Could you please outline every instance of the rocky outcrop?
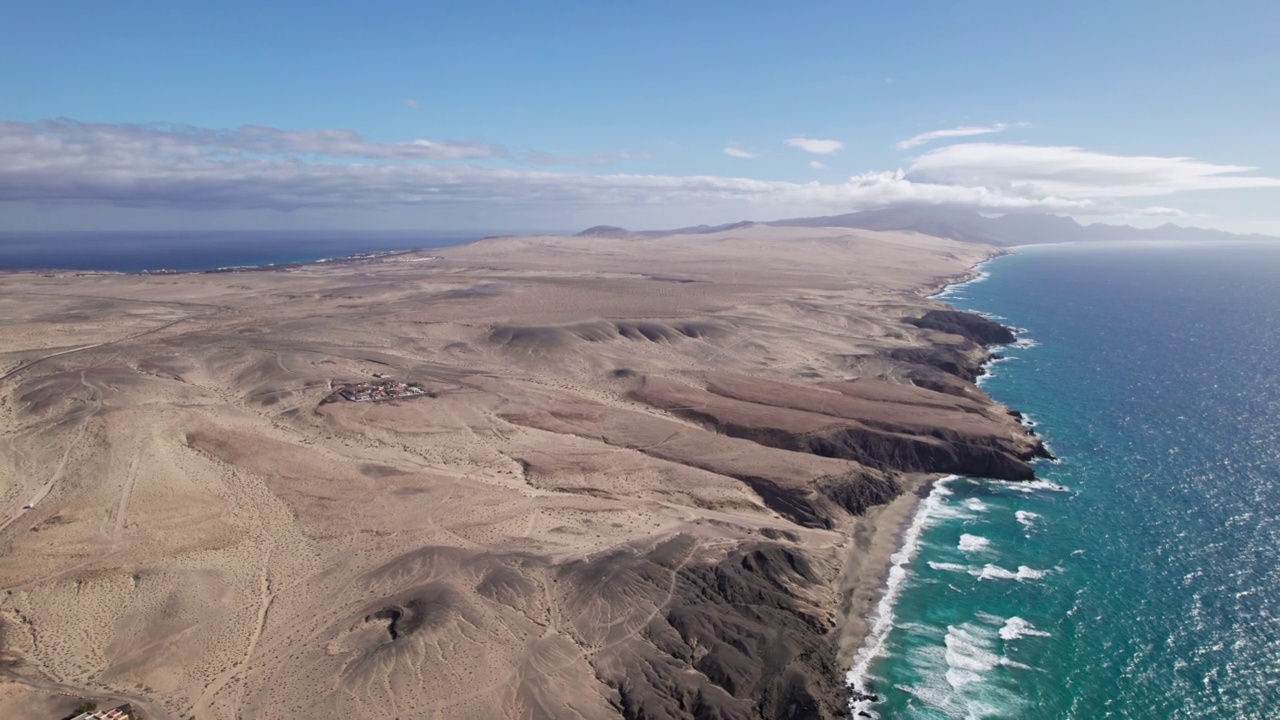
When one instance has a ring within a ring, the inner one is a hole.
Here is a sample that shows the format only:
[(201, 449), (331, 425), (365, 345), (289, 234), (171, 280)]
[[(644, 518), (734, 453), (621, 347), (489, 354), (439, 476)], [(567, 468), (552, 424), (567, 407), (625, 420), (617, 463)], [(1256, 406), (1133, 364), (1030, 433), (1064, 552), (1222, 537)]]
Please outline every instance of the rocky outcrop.
[(1013, 343), (1017, 337), (1011, 329), (977, 314), (951, 310), (930, 310), (919, 318), (910, 318), (904, 321), (919, 328), (934, 330), (960, 336), (980, 345), (993, 345)]
[(982, 366), (990, 359), (991, 355), (977, 345), (967, 344), (960, 346), (941, 346), (900, 348), (889, 351), (889, 357), (909, 366), (919, 366), (938, 370), (945, 374), (971, 384), (985, 372)]

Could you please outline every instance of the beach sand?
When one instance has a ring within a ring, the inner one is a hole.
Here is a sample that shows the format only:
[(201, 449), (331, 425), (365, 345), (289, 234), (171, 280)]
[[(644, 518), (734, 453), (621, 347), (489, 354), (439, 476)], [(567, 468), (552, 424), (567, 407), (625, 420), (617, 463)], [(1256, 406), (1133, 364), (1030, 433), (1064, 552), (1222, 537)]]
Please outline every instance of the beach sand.
[[(966, 470), (1022, 478), (1039, 441), (970, 382), (988, 353), (975, 338), (991, 329), (964, 324), (927, 296), (997, 250), (910, 233), (745, 226), (718, 233), (639, 239), (584, 237), (497, 238), (451, 249), (271, 271), (167, 275), (6, 274), (0, 292), (0, 653), (7, 687), (136, 700), (152, 718), (422, 717), (840, 717), (848, 711), (844, 678), (916, 497), (933, 477)], [(421, 383), (428, 395), (389, 402), (325, 402), (340, 385), (376, 376)]]

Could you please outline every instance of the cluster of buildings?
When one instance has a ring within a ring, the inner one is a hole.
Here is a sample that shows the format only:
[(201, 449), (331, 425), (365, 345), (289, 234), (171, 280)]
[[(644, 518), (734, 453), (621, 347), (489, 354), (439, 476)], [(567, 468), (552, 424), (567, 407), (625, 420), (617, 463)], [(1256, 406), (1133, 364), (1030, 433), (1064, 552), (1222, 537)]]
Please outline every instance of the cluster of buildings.
[(370, 382), (365, 382), (346, 385), (337, 390), (337, 395), (345, 400), (355, 402), (365, 402), (387, 400), (425, 395), (427, 391), (415, 384), (408, 384), (390, 379), (383, 379)]

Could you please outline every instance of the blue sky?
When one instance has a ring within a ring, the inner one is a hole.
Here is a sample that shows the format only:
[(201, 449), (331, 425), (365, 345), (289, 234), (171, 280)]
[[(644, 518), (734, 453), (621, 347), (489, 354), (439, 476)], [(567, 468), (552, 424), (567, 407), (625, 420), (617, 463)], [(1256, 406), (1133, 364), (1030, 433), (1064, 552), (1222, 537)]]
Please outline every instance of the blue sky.
[(1183, 223), (1280, 234), (1280, 144), (1274, 136), (1280, 114), (1280, 3), (1255, 1), (1082, 3), (976, 0), (969, 2), (690, 2), (248, 3), (70, 2), (0, 3), (0, 228), (574, 228), (597, 222), (652, 227), (845, 212), (899, 202), (964, 204), (992, 212), (1042, 210), (1133, 224)]

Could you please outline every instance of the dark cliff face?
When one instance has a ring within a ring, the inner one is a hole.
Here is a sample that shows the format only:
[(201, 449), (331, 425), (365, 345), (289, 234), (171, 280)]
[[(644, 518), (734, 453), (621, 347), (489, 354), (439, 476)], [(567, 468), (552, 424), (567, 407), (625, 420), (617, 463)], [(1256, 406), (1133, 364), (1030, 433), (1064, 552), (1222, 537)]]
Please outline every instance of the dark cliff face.
[(935, 330), (961, 336), (977, 344), (985, 346), (1013, 343), (1016, 339), (1014, 332), (1009, 328), (976, 314), (952, 310), (930, 310), (920, 318), (910, 318), (903, 321), (920, 328)]

